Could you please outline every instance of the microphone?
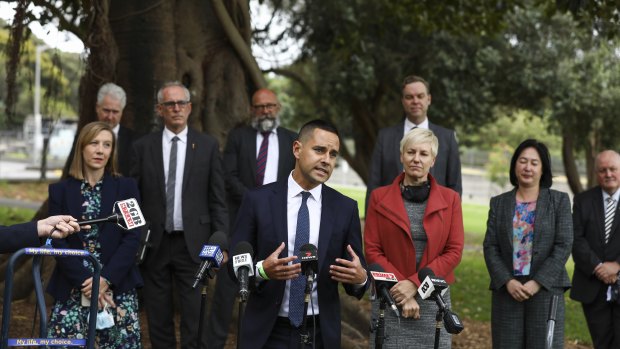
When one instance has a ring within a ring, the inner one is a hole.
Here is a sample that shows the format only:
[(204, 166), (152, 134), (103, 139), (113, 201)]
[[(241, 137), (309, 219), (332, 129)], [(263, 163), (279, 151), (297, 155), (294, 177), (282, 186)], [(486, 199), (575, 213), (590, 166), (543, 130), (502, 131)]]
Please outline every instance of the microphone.
[(199, 257), (203, 260), (195, 276), (195, 279), (192, 288), (196, 288), (200, 281), (204, 279), (206, 273), (211, 278), (213, 277), (210, 272), (211, 268), (219, 268), (222, 262), (224, 257), (220, 246), (225, 246), (227, 243), (227, 238), (226, 234), (220, 231), (217, 231), (209, 238), (208, 245), (204, 245), (199, 255)]
[(306, 293), (310, 293), (314, 281), (315, 275), (318, 271), (318, 264), (317, 247), (312, 244), (305, 244), (300, 247), (300, 258), (302, 273), (306, 276), (307, 280), (306, 285)]
[(549, 314), (547, 322), (546, 348), (551, 348), (553, 343), (555, 325), (557, 313), (558, 304), (560, 300), (560, 295), (554, 294), (552, 297), (550, 304)]
[(401, 316), (394, 300), (390, 294), (389, 291), (398, 281), (396, 277), (393, 273), (387, 273), (380, 265), (375, 263), (376, 264), (371, 264), (368, 268), (374, 287), (375, 291), (379, 294), (382, 300), (388, 304), (397, 317)]
[(451, 311), (447, 304), (444, 301), (443, 296), (447, 290), (448, 286), (447, 282), (443, 279), (435, 276), (434, 272), (429, 268), (425, 266), (418, 274), (419, 278), (424, 280), (418, 289), (421, 298), (426, 299), (435, 300), (440, 310), (444, 313), (443, 320), (447, 332), (451, 334), (459, 334), (464, 328), (464, 327), (457, 314)]
[(113, 208), (113, 212), (110, 216), (102, 218), (88, 220), (77, 222), (79, 226), (91, 225), (97, 223), (113, 222), (123, 229), (127, 230), (143, 226), (146, 224), (144, 217), (136, 199), (134, 198), (124, 200), (115, 202)]
[(253, 260), (252, 262), (253, 253), (253, 249), (251, 244), (245, 241), (237, 243), (233, 253), (233, 269), (239, 283), (239, 294), (241, 301), (246, 302), (249, 296), (249, 291), (248, 287), (249, 281), (249, 277), (254, 275)]

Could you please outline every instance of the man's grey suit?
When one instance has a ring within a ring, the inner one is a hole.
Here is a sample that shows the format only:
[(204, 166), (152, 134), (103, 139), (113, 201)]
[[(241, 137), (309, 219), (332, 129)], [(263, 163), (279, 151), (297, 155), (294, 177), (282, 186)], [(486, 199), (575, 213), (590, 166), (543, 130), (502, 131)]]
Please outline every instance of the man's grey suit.
[[(257, 148), (256, 144), (257, 130), (249, 126), (243, 126), (230, 131), (224, 153), (224, 165), (230, 221), (230, 227), (232, 228), (244, 194), (250, 189), (255, 188)], [(231, 278), (226, 268), (221, 268), (217, 276), (217, 282), (206, 331), (210, 349), (224, 348), (226, 341), (231, 320), (233, 307), (237, 292), (238, 286)], [(297, 138), (297, 133), (278, 126), (276, 133), (278, 138), (279, 157), (277, 167), (277, 180), (286, 179), (295, 166), (295, 160), (292, 150), (293, 143)], [(235, 246), (230, 246), (232, 251)]]
[(193, 276), (200, 263), (199, 254), (202, 246), (206, 244), (213, 233), (217, 231), (227, 232), (228, 218), (226, 205), (223, 172), (218, 143), (213, 137), (198, 132), (189, 128), (187, 136), (186, 156), (182, 184), (182, 201), (183, 231), (182, 235), (165, 233), (166, 201), (166, 193), (162, 144), (162, 131), (146, 135), (133, 144), (131, 177), (136, 178), (142, 198), (142, 210), (146, 219), (150, 221), (151, 235), (151, 247), (144, 262), (141, 266), (145, 282), (144, 295), (150, 327), (151, 343), (158, 348), (174, 348), (176, 343), (169, 342), (175, 338), (171, 327), (173, 315), (172, 308), (172, 278), (176, 278), (176, 288), (181, 301), (181, 334), (183, 348), (194, 348), (196, 342), (199, 319), (198, 312), (200, 308), (200, 288), (192, 289)]
[[(400, 142), (404, 135), (404, 120), (394, 126), (384, 128), (379, 131), (378, 137), (373, 152), (367, 188), (366, 201), (368, 201), (370, 194), (375, 188), (391, 184), (395, 177), (402, 173), (403, 167), (400, 161)], [(429, 122), (429, 128), (439, 140), (439, 148), (435, 163), (430, 172), (439, 184), (455, 190), (460, 196), (462, 192), (461, 165), (456, 135), (454, 131)]]
[(597, 186), (575, 196), (573, 209), (574, 239), (572, 254), (575, 264), (573, 279), (573, 287), (570, 294), (571, 298), (582, 303), (584, 311), (593, 342), (596, 348), (620, 348), (620, 305), (606, 301), (607, 286), (594, 275), (594, 269), (599, 263), (613, 261), (620, 263), (620, 204), (616, 209), (609, 242), (605, 245), (604, 230), (604, 217), (603, 196), (601, 187)]
[[(494, 348), (545, 348), (546, 332), (545, 328), (549, 309), (549, 304), (553, 294), (561, 294), (570, 287), (570, 280), (566, 271), (565, 265), (570, 253), (573, 239), (572, 220), (568, 194), (541, 187), (536, 205), (530, 276), (525, 278), (536, 280), (541, 286), (540, 291), (533, 297), (522, 303), (513, 299), (507, 291), (506, 284), (510, 279), (515, 278), (513, 271), (513, 221), (516, 203), (516, 188), (491, 199), (484, 245), (484, 256), (491, 280), (489, 288), (493, 291), (492, 298), (492, 335)], [(564, 306), (563, 295), (558, 307), (554, 338), (563, 339)], [(562, 348), (564, 344), (562, 340), (554, 340), (553, 348)], [(524, 330), (528, 334), (526, 339), (523, 335)]]

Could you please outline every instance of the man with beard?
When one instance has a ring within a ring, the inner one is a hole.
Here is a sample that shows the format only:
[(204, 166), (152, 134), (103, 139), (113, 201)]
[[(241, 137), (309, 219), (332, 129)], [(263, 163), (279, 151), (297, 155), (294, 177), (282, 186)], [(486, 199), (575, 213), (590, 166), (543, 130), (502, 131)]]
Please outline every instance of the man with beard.
[[(274, 92), (267, 89), (260, 89), (254, 93), (250, 110), (251, 118), (251, 125), (246, 125), (230, 131), (224, 153), (224, 163), (229, 212), (232, 228), (243, 196), (249, 189), (284, 179), (288, 176), (295, 166), (295, 160), (292, 150), (293, 143), (297, 137), (296, 133), (279, 126), (279, 113), (281, 106)], [(227, 273), (226, 268), (222, 267), (218, 273), (216, 288), (207, 327), (207, 338), (211, 348), (224, 348), (228, 333), (237, 286)]]

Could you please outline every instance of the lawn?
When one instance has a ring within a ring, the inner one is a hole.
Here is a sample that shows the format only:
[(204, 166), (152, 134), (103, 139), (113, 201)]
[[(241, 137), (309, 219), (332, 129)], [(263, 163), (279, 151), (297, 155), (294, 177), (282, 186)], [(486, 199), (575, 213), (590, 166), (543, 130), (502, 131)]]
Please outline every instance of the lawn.
[(17, 208), (7, 207), (0, 206), (0, 225), (9, 225), (26, 222), (31, 220), (34, 216), (36, 212), (34, 210), (28, 209)]
[[(491, 314), (491, 293), (488, 289), (489, 283), (489, 277), (485, 264), (482, 249), (489, 206), (484, 205), (466, 203), (462, 204), (466, 246), (462, 260), (455, 272), (457, 281), (452, 288), (453, 311), (463, 317), (475, 320), (489, 322)], [(566, 291), (565, 335), (568, 340), (581, 344), (591, 345), (591, 340), (580, 303), (571, 300)], [(365, 203), (365, 189), (335, 186), (335, 189), (357, 201), (360, 212), (360, 217), (364, 217)], [(572, 277), (573, 269), (573, 260), (569, 259), (566, 266), (570, 277)]]

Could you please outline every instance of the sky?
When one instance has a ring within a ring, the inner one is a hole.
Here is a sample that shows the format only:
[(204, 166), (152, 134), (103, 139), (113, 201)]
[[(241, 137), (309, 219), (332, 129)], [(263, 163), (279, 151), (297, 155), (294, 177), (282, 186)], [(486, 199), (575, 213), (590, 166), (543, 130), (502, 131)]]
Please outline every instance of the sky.
[[(253, 53), (261, 69), (267, 70), (271, 68), (280, 67), (292, 63), (299, 54), (300, 50), (300, 43), (290, 39), (288, 39), (276, 47), (262, 47), (255, 45), (252, 46)], [(34, 22), (28, 25), (34, 35), (44, 41), (49, 47), (58, 49), (65, 52), (81, 53), (85, 50), (81, 40), (69, 32), (59, 32), (55, 26), (51, 24), (43, 27), (38, 23)], [(261, 27), (270, 20), (271, 11), (267, 6), (259, 4), (257, 0), (250, 1), (253, 26)], [(14, 14), (15, 3), (0, 2), (0, 17), (10, 23)], [(275, 22), (269, 36), (273, 38), (288, 26), (286, 18), (279, 17)], [(34, 11), (40, 10), (31, 4), (29, 10)]]
[[(58, 49), (65, 52), (82, 53), (84, 49), (82, 42), (76, 36), (69, 32), (59, 32), (54, 25), (48, 25), (43, 27), (38, 23), (32, 23), (28, 26), (35, 36), (43, 40), (49, 47)], [(0, 2), (0, 18), (1, 18), (10, 23), (12, 20), (16, 3), (12, 3)], [(30, 7), (34, 10), (34, 7), (31, 3)]]

